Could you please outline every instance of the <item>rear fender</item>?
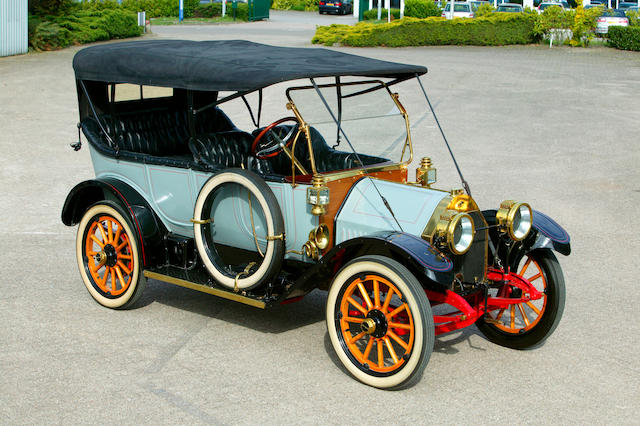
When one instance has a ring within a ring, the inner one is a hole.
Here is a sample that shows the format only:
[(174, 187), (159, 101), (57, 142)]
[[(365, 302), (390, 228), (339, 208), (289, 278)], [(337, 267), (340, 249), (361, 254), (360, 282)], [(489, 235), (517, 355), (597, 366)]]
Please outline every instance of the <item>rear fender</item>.
[(166, 229), (146, 201), (137, 191), (127, 184), (115, 178), (102, 178), (82, 182), (75, 186), (68, 195), (63, 206), (61, 217), (64, 224), (70, 226), (78, 224), (89, 207), (100, 201), (111, 201), (116, 203), (127, 213), (142, 245), (143, 263), (145, 267), (156, 266), (165, 263), (166, 255), (164, 248), (164, 238), (167, 233)]
[(321, 258), (319, 262), (302, 275), (296, 283), (296, 287), (309, 291), (315, 288), (328, 289), (330, 282), (342, 266), (351, 260), (364, 255), (383, 255), (394, 259), (407, 267), (416, 278), (420, 281), (424, 288), (441, 292), (449, 288), (453, 280), (452, 263), (449, 259), (424, 240), (411, 234), (396, 232), (385, 232), (347, 240), (337, 245)]

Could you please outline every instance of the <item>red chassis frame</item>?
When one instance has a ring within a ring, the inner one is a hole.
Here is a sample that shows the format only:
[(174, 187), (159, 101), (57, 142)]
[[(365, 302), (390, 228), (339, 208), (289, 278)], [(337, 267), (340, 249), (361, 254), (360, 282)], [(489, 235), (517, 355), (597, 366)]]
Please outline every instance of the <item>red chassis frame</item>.
[[(461, 296), (450, 290), (443, 293), (428, 290), (424, 290), (432, 306), (447, 304), (457, 310), (445, 315), (434, 315), (435, 335), (439, 335), (466, 327), (472, 324), (487, 312), (497, 309), (504, 309), (513, 304), (523, 303), (533, 300), (537, 300), (543, 297), (543, 293), (539, 292), (528, 280), (513, 272), (506, 272), (491, 267), (487, 272), (487, 279), (494, 282), (503, 284), (496, 297), (487, 297), (485, 306), (484, 292), (476, 292), (468, 296)], [(522, 290), (521, 297), (508, 297), (512, 291), (512, 286)]]

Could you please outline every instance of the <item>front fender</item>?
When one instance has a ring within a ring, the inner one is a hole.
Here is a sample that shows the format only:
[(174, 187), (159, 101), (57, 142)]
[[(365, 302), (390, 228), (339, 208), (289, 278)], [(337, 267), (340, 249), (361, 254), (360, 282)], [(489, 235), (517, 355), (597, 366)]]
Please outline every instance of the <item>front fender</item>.
[[(571, 253), (570, 240), (570, 236), (561, 226), (548, 216), (538, 210), (533, 210), (532, 230), (527, 238), (523, 241), (523, 245), (526, 251), (531, 251), (537, 249), (552, 249), (563, 255), (567, 256)], [(496, 225), (496, 210), (486, 210), (482, 212), (490, 226)], [(496, 232), (491, 233), (495, 244), (497, 236)]]
[(117, 203), (127, 213), (142, 245), (144, 267), (154, 266), (165, 263), (164, 237), (167, 233), (166, 229), (146, 201), (137, 191), (127, 184), (115, 178), (101, 178), (82, 182), (72, 188), (65, 201), (61, 215), (62, 222), (69, 227), (78, 224), (89, 207), (98, 202), (106, 200)]
[(428, 242), (414, 235), (398, 232), (382, 232), (345, 241), (337, 245), (321, 258), (318, 263), (304, 273), (296, 282), (297, 286), (308, 291), (316, 287), (323, 289), (329, 288), (329, 283), (343, 265), (351, 260), (364, 255), (383, 255), (394, 259), (407, 267), (421, 283), (426, 288), (437, 291), (443, 291), (450, 288), (453, 278), (453, 266), (451, 260), (437, 250)]

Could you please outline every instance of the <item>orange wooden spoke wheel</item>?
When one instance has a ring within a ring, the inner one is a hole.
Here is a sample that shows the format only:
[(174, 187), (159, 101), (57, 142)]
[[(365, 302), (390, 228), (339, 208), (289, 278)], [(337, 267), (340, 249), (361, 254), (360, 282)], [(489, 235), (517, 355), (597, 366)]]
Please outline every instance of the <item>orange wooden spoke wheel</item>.
[[(545, 293), (547, 286), (547, 281), (539, 262), (532, 257), (527, 257), (517, 274), (527, 279), (535, 288), (543, 294), (543, 298), (523, 303), (513, 304), (507, 309), (500, 309), (488, 314), (490, 318), (496, 321), (494, 325), (501, 330), (505, 332), (518, 334), (529, 330), (535, 327), (543, 316), (546, 307), (547, 297)], [(514, 288), (508, 287), (504, 287), (502, 291), (506, 297), (514, 295)]]
[(129, 307), (135, 303), (142, 293), (146, 283), (141, 270), (141, 260), (138, 239), (126, 217), (126, 213), (120, 207), (109, 201), (104, 201), (94, 205), (87, 210), (79, 223), (76, 244), (77, 260), (81, 276), (89, 293), (99, 303), (109, 308), (121, 309)]
[[(539, 249), (526, 254), (520, 263), (518, 274), (529, 281), (542, 294), (542, 298), (522, 303), (513, 303), (506, 308), (496, 309), (488, 313), (488, 319), (479, 318), (476, 324), (478, 328), (490, 341), (503, 346), (518, 349), (526, 349), (539, 345), (551, 335), (557, 326), (562, 316), (564, 308), (566, 291), (562, 271), (552, 251), (545, 249)], [(521, 290), (513, 286), (503, 285), (497, 290), (497, 297), (511, 298), (521, 298)]]
[(341, 268), (334, 278), (328, 293), (326, 316), (329, 336), (333, 347), (341, 362), (354, 377), (368, 385), (385, 389), (395, 389), (409, 386), (419, 380), (433, 350), (434, 338), (433, 314), (424, 290), (413, 274), (403, 264), (384, 256), (370, 255), (353, 259)]
[(386, 373), (396, 370), (403, 365), (411, 352), (415, 336), (415, 329), (410, 309), (407, 303), (403, 302), (403, 293), (385, 277), (375, 274), (368, 274), (361, 277), (356, 277), (348, 286), (342, 295), (340, 305), (340, 326), (341, 336), (353, 357), (360, 363), (375, 372)]
[(123, 230), (122, 224), (112, 216), (103, 215), (95, 218), (91, 224), (85, 239), (85, 252), (87, 259), (87, 265), (91, 277), (102, 293), (106, 295), (118, 296), (127, 290), (132, 281), (133, 259), (130, 238)]

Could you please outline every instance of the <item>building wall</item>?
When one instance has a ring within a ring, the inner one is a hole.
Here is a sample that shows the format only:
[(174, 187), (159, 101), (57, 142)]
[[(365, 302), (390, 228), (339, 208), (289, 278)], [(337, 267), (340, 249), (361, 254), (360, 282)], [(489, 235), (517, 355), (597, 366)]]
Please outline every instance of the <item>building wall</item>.
[(26, 53), (28, 50), (28, 0), (0, 0), (0, 57)]

